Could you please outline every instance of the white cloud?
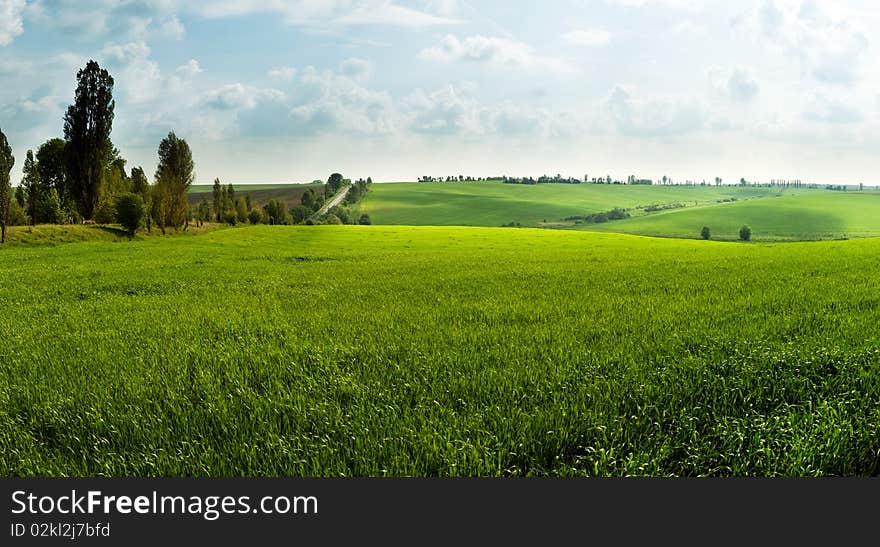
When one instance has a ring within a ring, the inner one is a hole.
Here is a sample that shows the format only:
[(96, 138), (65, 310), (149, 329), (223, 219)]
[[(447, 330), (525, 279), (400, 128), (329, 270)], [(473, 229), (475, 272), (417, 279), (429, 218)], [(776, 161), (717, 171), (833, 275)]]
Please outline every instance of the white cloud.
[(734, 103), (749, 103), (759, 95), (760, 87), (751, 70), (747, 68), (738, 66), (731, 69), (723, 69), (715, 67), (709, 69), (708, 73), (710, 82), (716, 95), (723, 97)]
[(293, 81), (294, 78), (297, 72), (296, 68), (290, 67), (274, 67), (268, 71), (268, 76), (273, 79), (288, 82)]
[(430, 14), (395, 4), (391, 2), (377, 2), (373, 1), (357, 7), (339, 18), (335, 19), (336, 23), (351, 25), (386, 25), (416, 27), (422, 27), (436, 25), (454, 25), (462, 22), (457, 20)]
[(260, 100), (266, 99), (275, 100), (283, 100), (285, 96), (282, 92), (272, 89), (262, 89), (251, 86), (247, 86), (239, 83), (225, 85), (218, 89), (210, 92), (206, 95), (204, 101), (208, 106), (222, 110), (247, 110), (255, 108)]
[(146, 59), (150, 54), (150, 48), (142, 41), (123, 44), (110, 44), (106, 46), (101, 50), (100, 55), (106, 62), (125, 63), (129, 63), (138, 59)]
[(608, 4), (634, 8), (659, 7), (673, 8), (675, 9), (694, 8), (699, 6), (699, 0), (605, 0)]
[(822, 94), (816, 94), (812, 99), (803, 113), (803, 117), (809, 121), (837, 124), (850, 124), (857, 123), (863, 120), (861, 112), (851, 104), (846, 104), (839, 99), (826, 96)]
[(847, 19), (834, 8), (834, 4), (809, 0), (795, 2), (774, 0), (762, 0), (761, 5), (746, 18), (735, 21), (749, 38), (756, 34), (781, 48), (788, 55), (798, 60), (807, 75), (821, 82), (833, 84), (850, 84), (860, 78), (861, 66), (866, 57), (870, 43), (866, 35), (852, 19)]
[(191, 59), (187, 63), (176, 68), (176, 72), (184, 75), (185, 76), (194, 76), (203, 72), (203, 70), (200, 66), (199, 62), (195, 59)]
[(159, 31), (165, 36), (175, 40), (182, 40), (186, 31), (185, 27), (176, 14), (175, 14), (168, 17), (159, 24)]
[(374, 135), (393, 133), (396, 127), (396, 119), (392, 99), (387, 93), (370, 89), (364, 86), (362, 80), (343, 74), (330, 71), (320, 71), (311, 66), (290, 74), (292, 82), (286, 95), (279, 92), (258, 94), (227, 86), (222, 99), (226, 104), (242, 110), (237, 117), (239, 131), (242, 135), (257, 136), (297, 136), (327, 133)]
[(422, 27), (434, 25), (447, 25), (461, 23), (457, 20), (399, 5), (391, 0), (239, 0), (235, 2), (216, 2), (212, 0), (196, 0), (188, 4), (188, 9), (200, 15), (211, 18), (219, 18), (261, 13), (271, 13), (280, 15), (288, 24), (309, 24), (334, 23), (344, 25), (389, 25), (407, 27)]
[(614, 87), (603, 103), (601, 109), (603, 122), (610, 123), (623, 135), (643, 137), (680, 135), (701, 129), (704, 124), (704, 115), (701, 107), (696, 101), (679, 98), (645, 99), (636, 96), (634, 90), (627, 86), (618, 85)]
[(585, 46), (590, 47), (607, 45), (611, 39), (611, 34), (603, 30), (576, 30), (567, 33), (562, 36), (563, 40), (570, 45), (577, 46)]
[(370, 79), (374, 68), (372, 63), (368, 60), (360, 58), (350, 58), (343, 61), (340, 66), (340, 73), (343, 75), (358, 81), (366, 81)]
[(25, 0), (0, 0), (0, 46), (4, 46), (10, 44), (15, 38), (23, 33), (23, 14), (25, 7)]
[(505, 136), (509, 137), (526, 136), (533, 138), (547, 137), (571, 133), (572, 117), (555, 116), (546, 110), (525, 105), (519, 105), (509, 101), (486, 105), (477, 100), (475, 85), (447, 85), (430, 92), (418, 89), (404, 99), (401, 109), (407, 125), (412, 131), (423, 134), (471, 137), (482, 136)]
[(537, 68), (560, 72), (567, 72), (571, 68), (564, 62), (555, 58), (541, 56), (535, 53), (532, 47), (526, 43), (498, 37), (489, 37), (481, 35), (475, 35), (460, 39), (453, 35), (446, 35), (441, 41), (439, 45), (422, 50), (419, 55), (421, 59), (447, 63), (461, 62), (466, 63), (480, 63), (517, 68)]

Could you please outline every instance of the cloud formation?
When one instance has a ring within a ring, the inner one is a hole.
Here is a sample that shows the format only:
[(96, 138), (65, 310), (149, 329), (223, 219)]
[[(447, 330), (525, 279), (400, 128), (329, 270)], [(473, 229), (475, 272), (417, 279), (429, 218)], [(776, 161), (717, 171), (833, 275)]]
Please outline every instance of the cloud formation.
[(505, 38), (486, 36), (479, 34), (460, 39), (456, 36), (449, 34), (442, 38), (439, 44), (422, 50), (419, 56), (425, 60), (446, 63), (468, 63), (494, 65), (500, 67), (550, 70), (560, 72), (569, 70), (567, 64), (556, 58), (538, 55), (531, 46), (526, 43)]
[(23, 30), (23, 14), (25, 7), (25, 0), (0, 0), (0, 46), (5, 46), (11, 43), (18, 36), (22, 34)]

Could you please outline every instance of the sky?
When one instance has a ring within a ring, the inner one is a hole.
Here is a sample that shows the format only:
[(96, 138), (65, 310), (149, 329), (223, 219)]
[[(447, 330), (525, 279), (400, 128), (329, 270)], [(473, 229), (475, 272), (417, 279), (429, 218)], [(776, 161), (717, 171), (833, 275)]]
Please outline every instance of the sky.
[(198, 182), (264, 183), (324, 180), (333, 172), (380, 181), (415, 180), (422, 175), (603, 176), (683, 180), (795, 179), (830, 184), (880, 184), (876, 168), (880, 149), (880, 59), (874, 50), (880, 38), (880, 4), (871, 1), (771, 0), (371, 0), (0, 0), (0, 128), (8, 136), (17, 160), (12, 180), (17, 183), (26, 150), (62, 133), (62, 115), (73, 99), (76, 71), (93, 58), (114, 75), (116, 107), (112, 139), (129, 164), (154, 172), (159, 141), (172, 130), (193, 149)]

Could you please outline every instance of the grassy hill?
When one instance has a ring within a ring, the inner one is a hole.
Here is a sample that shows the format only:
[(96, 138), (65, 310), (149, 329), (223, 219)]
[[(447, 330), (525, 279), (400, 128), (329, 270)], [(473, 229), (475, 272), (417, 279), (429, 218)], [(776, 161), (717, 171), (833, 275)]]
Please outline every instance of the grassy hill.
[(579, 185), (556, 184), (520, 185), (497, 182), (459, 183), (410, 183), (374, 184), (359, 209), (369, 214), (374, 224), (398, 225), (479, 226), (500, 226), (513, 222), (526, 226), (538, 226), (546, 223), (553, 224), (571, 216), (604, 211), (617, 207), (633, 208), (659, 204), (680, 203), (688, 206), (714, 204), (721, 200), (735, 198), (739, 200), (776, 195), (780, 193), (794, 194), (798, 191), (767, 188), (656, 186), (583, 184)]
[(90, 225), (38, 225), (33, 227), (27, 226), (12, 226), (7, 228), (7, 240), (0, 248), (0, 252), (9, 249), (19, 247), (42, 247), (84, 242), (127, 242), (133, 240), (138, 241), (148, 239), (198, 235), (223, 227), (217, 224), (207, 223), (201, 227), (191, 226), (185, 231), (176, 232), (169, 230), (167, 236), (162, 236), (158, 228), (151, 233), (141, 230), (132, 239), (122, 227), (113, 225), (104, 226)]
[(585, 229), (669, 237), (698, 237), (703, 226), (710, 227), (713, 239), (737, 240), (740, 227), (745, 224), (751, 226), (753, 239), (770, 241), (777, 240), (809, 240), (880, 236), (880, 192), (848, 192), (814, 191), (801, 195), (723, 204), (711, 207), (674, 210), (598, 225), (581, 225)]
[(0, 321), (0, 475), (37, 476), (728, 475), (877, 475), (880, 421), (880, 324), (876, 319), (880, 282), (875, 273), (880, 240), (746, 245), (571, 231), (487, 228), (348, 226), (256, 226), (217, 230), (200, 236), (8, 249), (0, 253), (0, 300), (7, 305)]

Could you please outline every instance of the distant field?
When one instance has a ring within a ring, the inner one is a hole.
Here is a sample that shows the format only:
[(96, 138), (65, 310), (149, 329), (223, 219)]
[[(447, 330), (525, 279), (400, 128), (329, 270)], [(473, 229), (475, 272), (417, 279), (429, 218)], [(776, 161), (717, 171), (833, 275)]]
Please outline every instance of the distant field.
[[(249, 192), (257, 190), (268, 190), (289, 188), (303, 185), (294, 183), (282, 183), (260, 184), (242, 184), (238, 185), (233, 182), (233, 185), (236, 190), (241, 189), (246, 192)], [(190, 187), (190, 193), (210, 193), (213, 188), (213, 184), (197, 184)], [(224, 181), (223, 184), (227, 184)]]
[[(250, 195), (253, 203), (260, 207), (273, 199), (285, 201), (291, 207), (299, 204), (303, 193), (310, 188), (320, 189), (322, 185), (312, 184), (288, 184), (244, 185), (237, 185), (232, 184), (237, 196)], [(190, 205), (197, 205), (203, 198), (212, 204), (212, 185), (199, 185), (191, 187), (188, 196)]]
[(774, 188), (704, 187), (605, 185), (583, 184), (579, 185), (559, 184), (517, 185), (498, 182), (465, 183), (410, 183), (374, 184), (360, 207), (361, 211), (369, 214), (374, 224), (406, 225), (471, 226), (499, 226), (514, 222), (528, 227), (560, 221), (566, 217), (609, 210), (616, 207), (629, 208), (658, 204), (682, 202), (690, 206), (711, 203), (730, 198), (745, 199), (770, 196), (782, 193), (790, 195), (809, 191), (783, 190)]
[(357, 226), (255, 226), (221, 229), (196, 237), (154, 238), (131, 242), (88, 242), (39, 248), (11, 247), (0, 252), (0, 299), (7, 307), (0, 320), (0, 476), (222, 476), (781, 475), (880, 475), (880, 324), (879, 239), (785, 244), (736, 244), (553, 230), (478, 228)]
[(754, 240), (809, 240), (880, 236), (880, 192), (849, 192), (815, 191), (801, 195), (723, 204), (711, 207), (668, 211), (599, 225), (581, 225), (584, 229), (669, 237), (698, 237), (703, 226), (709, 226), (714, 239), (736, 240), (741, 225), (750, 225)]

